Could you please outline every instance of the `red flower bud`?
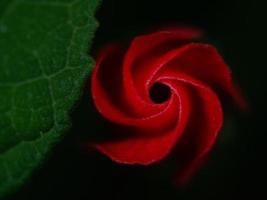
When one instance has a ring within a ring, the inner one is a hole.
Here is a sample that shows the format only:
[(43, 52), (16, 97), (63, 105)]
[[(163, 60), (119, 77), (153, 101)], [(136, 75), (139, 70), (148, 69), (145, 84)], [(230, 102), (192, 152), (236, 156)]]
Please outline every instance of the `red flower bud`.
[(245, 107), (245, 102), (234, 87), (229, 69), (215, 48), (210, 45), (192, 42), (201, 36), (201, 31), (190, 28), (170, 28), (145, 35), (136, 37), (127, 48), (120, 44), (113, 44), (103, 49), (96, 60), (96, 64), (92, 76), (92, 94), (95, 105), (101, 115), (116, 126), (116, 130), (120, 129), (124, 130), (122, 138), (93, 144), (97, 149), (115, 161), (121, 163), (147, 165), (161, 160), (167, 156), (172, 150), (176, 149), (177, 160), (184, 166), (179, 176), (181, 181), (186, 180), (211, 149), (222, 126), (223, 120), (223, 113), (220, 99), (222, 94), (230, 96), (241, 107)]

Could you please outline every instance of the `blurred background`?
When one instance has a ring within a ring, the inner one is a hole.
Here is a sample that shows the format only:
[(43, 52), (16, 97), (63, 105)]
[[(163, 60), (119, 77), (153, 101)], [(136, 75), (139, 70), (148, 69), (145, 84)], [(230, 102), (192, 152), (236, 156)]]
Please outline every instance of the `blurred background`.
[(261, 196), (265, 197), (266, 170), (265, 166), (266, 156), (266, 106), (267, 99), (266, 78), (267, 71), (266, 58), (266, 21), (267, 17), (266, 10), (266, 4), (264, 0), (204, 0), (200, 1), (194, 0), (181, 1), (177, 0), (156, 0), (152, 1), (136, 0), (104, 0), (96, 15), (100, 25), (95, 37), (94, 44), (91, 50), (93, 55), (103, 44), (123, 38), (128, 38), (145, 31), (150, 27), (168, 24), (175, 24), (192, 25), (202, 28), (207, 34), (207, 39), (216, 45), (233, 71), (234, 79), (238, 82), (249, 102), (251, 109), (250, 113), (243, 115), (233, 109), (227, 109), (225, 126), (208, 162), (197, 174), (188, 185), (181, 189), (177, 189), (173, 184), (172, 177), (174, 170), (170, 160), (147, 167), (135, 166), (124, 166), (111, 162), (108, 158), (93, 152), (87, 152), (81, 146), (81, 141), (92, 138), (97, 131), (92, 129), (92, 124), (98, 125), (99, 121), (92, 112), (88, 112), (92, 106), (89, 100), (88, 87), (85, 87), (83, 96), (74, 109), (72, 115), (73, 126), (65, 138), (56, 146), (47, 160), (34, 174), (31, 180), (19, 191), (9, 199), (72, 199), (169, 199), (240, 199), (245, 197), (256, 198)]

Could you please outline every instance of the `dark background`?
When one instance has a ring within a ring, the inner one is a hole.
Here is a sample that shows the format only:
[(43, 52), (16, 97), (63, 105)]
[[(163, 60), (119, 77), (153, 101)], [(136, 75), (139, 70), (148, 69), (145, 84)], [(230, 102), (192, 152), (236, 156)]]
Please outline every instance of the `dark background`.
[(267, 16), (265, 0), (219, 0), (207, 1), (189, 0), (185, 1), (173, 0), (150, 1), (146, 0), (104, 0), (97, 14), (100, 25), (95, 38), (92, 50), (96, 50), (102, 45), (108, 42), (131, 36), (144, 31), (149, 27), (173, 23), (178, 24), (187, 24), (200, 27), (205, 30), (210, 40), (215, 43), (231, 68), (235, 78), (239, 83), (245, 94), (251, 106), (251, 112), (245, 115), (239, 114), (236, 110), (227, 112), (226, 117), (225, 127), (207, 165), (203, 168), (187, 186), (182, 189), (177, 189), (172, 183), (172, 175), (174, 171), (170, 160), (148, 167), (119, 165), (111, 162), (108, 158), (93, 152), (87, 152), (81, 148), (80, 141), (93, 139), (97, 131), (93, 126), (98, 126), (96, 118), (90, 111), (91, 106), (87, 87), (81, 100), (72, 113), (73, 127), (62, 142), (55, 146), (48, 159), (34, 174), (31, 180), (19, 191), (9, 199), (26, 199), (30, 200), (61, 199), (158, 199), (240, 199), (245, 197), (265, 199), (266, 171), (264, 164), (266, 160), (266, 122), (265, 117), (266, 111), (267, 91), (265, 86), (267, 69), (266, 60), (266, 22)]

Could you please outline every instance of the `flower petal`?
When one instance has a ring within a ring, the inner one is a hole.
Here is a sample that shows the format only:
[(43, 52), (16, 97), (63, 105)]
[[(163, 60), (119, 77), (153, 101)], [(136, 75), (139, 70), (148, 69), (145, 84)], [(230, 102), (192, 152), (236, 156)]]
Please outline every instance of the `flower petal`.
[(242, 109), (246, 109), (246, 102), (240, 93), (240, 92), (234, 85), (229, 67), (227, 66), (215, 48), (210, 45), (202, 44), (196, 44), (192, 43), (184, 46), (175, 50), (169, 52), (162, 56), (160, 64), (164, 61), (165, 67), (171, 68), (170, 70), (182, 72), (188, 74), (196, 79), (201, 81), (213, 88), (217, 92), (221, 91), (225, 92), (232, 97), (236, 104)]
[(168, 69), (161, 72), (160, 77), (158, 81), (170, 82), (177, 81), (181, 81), (190, 84), (194, 89), (195, 93), (194, 102), (191, 101), (192, 111), (190, 120), (185, 133), (178, 143), (176, 151), (178, 155), (179, 159), (183, 166), (179, 173), (177, 180), (178, 184), (182, 184), (188, 180), (199, 166), (199, 165), (206, 155), (211, 149), (215, 142), (220, 129), (221, 129), (223, 122), (223, 114), (221, 105), (219, 100), (216, 94), (207, 86), (203, 83), (185, 74), (175, 71)]
[(182, 86), (176, 86), (175, 89), (175, 95), (171, 98), (173, 98), (177, 105), (180, 105), (178, 110), (179, 116), (176, 126), (171, 130), (167, 131), (163, 134), (156, 135), (152, 137), (147, 137), (135, 135), (121, 140), (111, 141), (99, 143), (95, 145), (97, 149), (101, 152), (105, 154), (113, 160), (120, 163), (135, 164), (139, 164), (146, 165), (160, 160), (164, 158), (169, 153), (176, 143), (178, 139), (183, 133), (187, 123), (190, 113), (190, 96), (187, 88)]
[[(150, 67), (150, 61), (155, 59), (159, 55), (166, 52), (175, 47), (180, 46), (182, 42), (191, 41), (200, 37), (201, 33), (198, 29), (183, 28), (175, 28), (163, 30), (154, 33), (141, 36), (135, 38), (132, 42), (125, 56), (123, 66), (123, 82), (126, 101), (133, 107), (137, 115), (143, 115), (143, 110), (145, 109), (151, 113), (151, 114), (157, 112), (161, 109), (161, 105), (154, 104), (150, 101), (148, 93), (149, 88), (147, 84), (147, 80), (141, 76), (137, 77), (136, 74), (145, 73), (144, 70), (146, 70), (149, 65)], [(158, 107), (157, 111), (154, 107)]]

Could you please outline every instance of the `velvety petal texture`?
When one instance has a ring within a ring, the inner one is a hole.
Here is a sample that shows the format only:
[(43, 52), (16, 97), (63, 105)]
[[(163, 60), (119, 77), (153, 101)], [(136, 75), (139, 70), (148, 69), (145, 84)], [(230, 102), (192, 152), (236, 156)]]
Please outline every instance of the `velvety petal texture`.
[[(96, 65), (92, 74), (92, 95), (95, 106), (101, 115), (115, 126), (117, 130), (122, 129), (115, 139), (94, 143), (95, 148), (117, 162), (128, 164), (138, 164), (147, 165), (163, 159), (174, 149), (177, 154), (177, 161), (183, 166), (179, 172), (180, 182), (184, 182), (194, 172), (196, 168), (213, 146), (223, 122), (223, 113), (221, 103), (221, 96), (230, 96), (238, 106), (245, 109), (245, 102), (233, 84), (230, 70), (214, 47), (206, 44), (197, 43), (196, 40), (201, 37), (202, 32), (193, 28), (181, 28), (173, 27), (137, 37), (126, 47), (122, 44), (112, 44), (102, 49), (96, 60)], [(115, 129), (110, 131), (116, 135)]]

